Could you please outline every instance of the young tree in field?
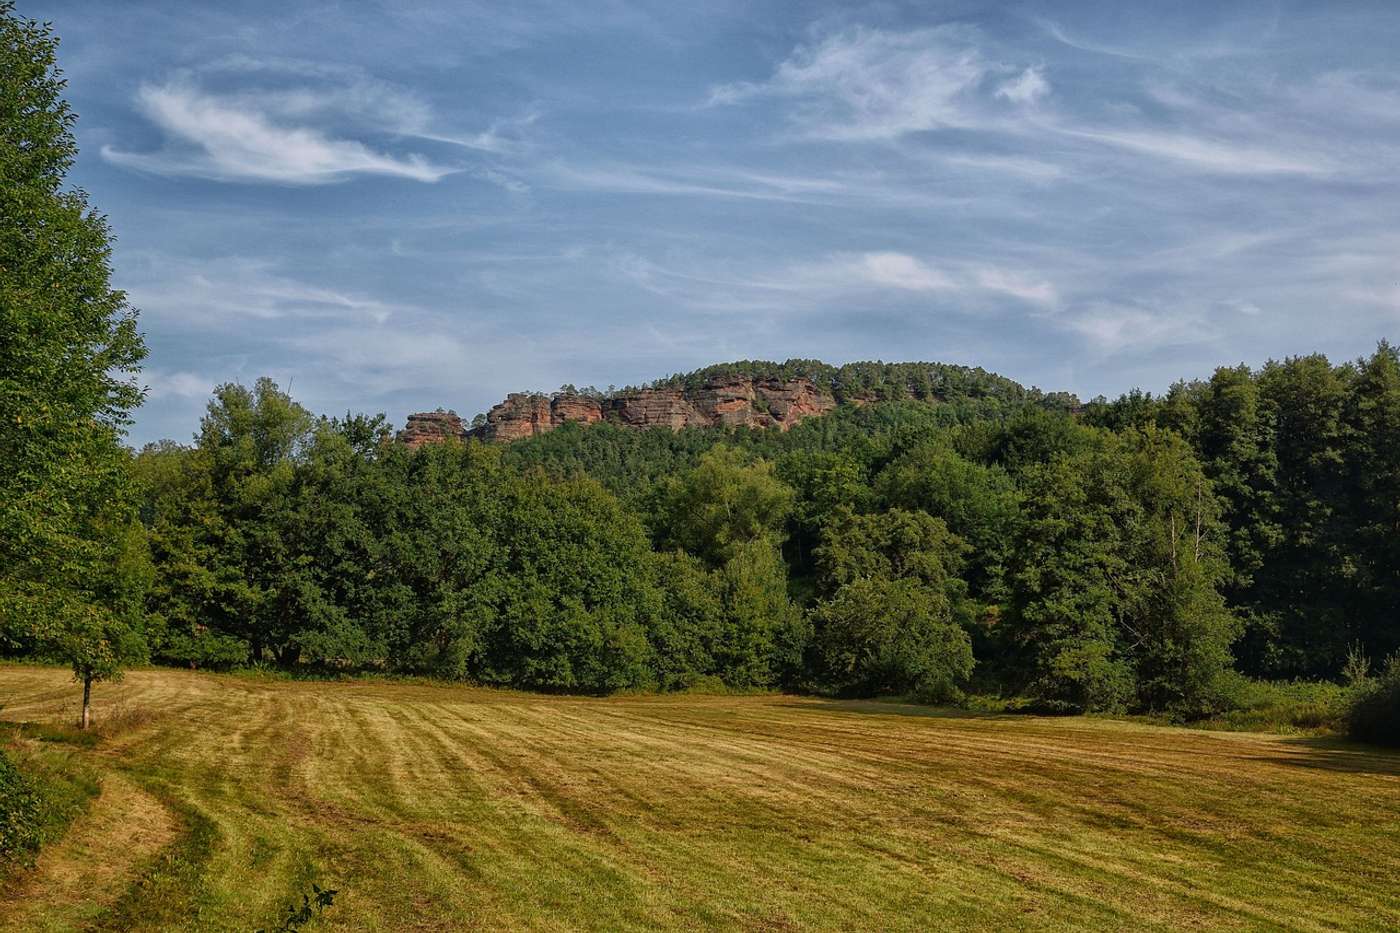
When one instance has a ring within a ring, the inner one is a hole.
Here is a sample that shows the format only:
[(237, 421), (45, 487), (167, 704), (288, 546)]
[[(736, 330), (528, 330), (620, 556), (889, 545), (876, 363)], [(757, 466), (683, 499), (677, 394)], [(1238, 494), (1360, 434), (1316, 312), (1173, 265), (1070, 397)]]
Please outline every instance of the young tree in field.
[(134, 548), (127, 456), (120, 443), (121, 433), (143, 394), (133, 379), (146, 352), (124, 294), (110, 287), (110, 234), (104, 218), (90, 209), (84, 192), (63, 187), (77, 150), (72, 128), (75, 118), (62, 94), (65, 83), (56, 64), (57, 40), (47, 26), (19, 17), (8, 0), (0, 0), (0, 639), (28, 651), (67, 659), (84, 685), (84, 725), (92, 681), (109, 677), (142, 652), (138, 616), (129, 611), (129, 587), (141, 574), (117, 582), (127, 552)]

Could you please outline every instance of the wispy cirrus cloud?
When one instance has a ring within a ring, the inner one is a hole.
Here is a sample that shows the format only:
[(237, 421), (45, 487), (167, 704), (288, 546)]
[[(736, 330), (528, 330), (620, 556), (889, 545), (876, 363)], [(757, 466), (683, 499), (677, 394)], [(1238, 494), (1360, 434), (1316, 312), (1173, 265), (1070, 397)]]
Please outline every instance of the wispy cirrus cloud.
[(1209, 342), (1217, 336), (1215, 331), (1196, 311), (1170, 311), (1135, 305), (1122, 305), (1106, 302), (1097, 302), (1058, 319), (1064, 328), (1084, 338), (1092, 348), (1107, 355), (1142, 346), (1164, 347), (1189, 343)]
[(210, 323), (220, 320), (343, 319), (382, 324), (407, 306), (389, 303), (374, 297), (301, 280), (281, 271), (277, 262), (264, 258), (224, 257), (202, 261), (184, 261), (163, 257), (150, 257), (145, 269), (138, 271), (129, 291), (145, 313), (157, 318), (177, 318), (187, 323), (194, 317)]
[(326, 111), (333, 101), (317, 100), (312, 92), (277, 92), (264, 96), (251, 94), (225, 95), (210, 93), (190, 82), (179, 80), (165, 84), (142, 86), (136, 99), (141, 112), (166, 134), (166, 147), (154, 152), (132, 152), (104, 145), (102, 157), (113, 164), (158, 174), (189, 175), (225, 181), (256, 181), (300, 185), (336, 183), (357, 174), (393, 176), (432, 183), (459, 169), (438, 165), (418, 153), (400, 156), (377, 150), (358, 140), (339, 137), (326, 130), (291, 122), (292, 115)]
[(890, 249), (831, 253), (816, 260), (798, 260), (768, 268), (751, 263), (690, 261), (662, 263), (629, 251), (613, 252), (605, 263), (618, 276), (647, 291), (694, 308), (717, 311), (741, 311), (764, 308), (781, 313), (847, 305), (853, 300), (871, 300), (881, 303), (934, 298), (946, 307), (968, 309), (985, 306), (988, 299), (1011, 299), (1048, 309), (1061, 301), (1056, 286), (1032, 269), (1018, 269), (965, 260), (926, 258)]
[[(1233, 175), (1325, 175), (1340, 170), (1345, 161), (1327, 153), (1327, 135), (1286, 120), (1270, 122), (1267, 116), (1202, 101), (1179, 89), (1145, 83), (1143, 91), (1163, 113), (1153, 120), (1128, 101), (1104, 99), (1097, 108), (1047, 106), (1054, 89), (1045, 64), (1007, 61), (989, 50), (983, 36), (973, 28), (946, 26), (904, 31), (857, 28), (835, 33), (817, 42), (796, 47), (766, 81), (733, 83), (712, 88), (707, 102), (714, 107), (767, 99), (782, 104), (787, 120), (801, 138), (853, 142), (891, 142), (921, 133), (953, 132), (998, 135), (1028, 146), (1035, 140), (1086, 145), (1154, 159), (1199, 172)], [(1391, 86), (1378, 79), (1335, 74), (1328, 85), (1307, 95), (1309, 101), (1342, 88), (1373, 118), (1386, 113), (1393, 100)], [(1013, 158), (1001, 161), (1001, 167), (1013, 172), (1026, 164)], [(982, 160), (983, 167), (997, 168), (997, 160)], [(1117, 113), (1116, 121), (1104, 121), (1102, 113)]]
[(756, 98), (776, 98), (794, 102), (789, 116), (799, 133), (813, 138), (854, 141), (890, 140), (915, 132), (978, 126), (992, 118), (997, 98), (1015, 105), (1029, 105), (1050, 91), (1042, 71), (1001, 64), (986, 58), (968, 30), (954, 27), (936, 27), (902, 32), (860, 28), (837, 33), (814, 44), (798, 47), (765, 82), (728, 84), (711, 89), (710, 105), (732, 104)]

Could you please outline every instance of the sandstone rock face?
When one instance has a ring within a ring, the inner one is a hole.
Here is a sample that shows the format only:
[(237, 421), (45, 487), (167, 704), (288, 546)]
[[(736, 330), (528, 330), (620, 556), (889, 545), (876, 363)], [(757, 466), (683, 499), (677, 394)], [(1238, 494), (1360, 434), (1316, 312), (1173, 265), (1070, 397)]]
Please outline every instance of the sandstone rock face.
[(758, 394), (767, 403), (769, 415), (777, 426), (784, 431), (807, 417), (823, 415), (835, 409), (837, 403), (831, 396), (823, 394), (810, 379), (801, 378), (783, 382), (773, 380), (760, 383), (757, 388)]
[(405, 427), (397, 435), (397, 440), (412, 449), (416, 449), (424, 444), (443, 441), (454, 438), (463, 439), (468, 435), (459, 416), (451, 412), (437, 411), (409, 415)]
[(646, 389), (622, 395), (609, 401), (609, 412), (621, 423), (629, 426), (642, 428), (664, 426), (677, 430), (700, 421), (700, 415), (687, 400), (681, 390), (663, 389)]
[(557, 426), (566, 422), (580, 422), (587, 424), (599, 421), (603, 418), (602, 404), (599, 399), (585, 396), (562, 394), (558, 394), (551, 399), (551, 425)]
[(575, 395), (559, 394), (552, 397), (537, 394), (513, 393), (487, 413), (485, 424), (475, 432), (484, 440), (509, 441), (544, 433), (569, 421), (592, 423), (601, 420), (603, 416), (601, 403), (598, 399)]
[(488, 440), (510, 441), (532, 436), (551, 429), (550, 400), (547, 396), (523, 393), (512, 393), (487, 413), (485, 425), (479, 430), (482, 438)]
[[(514, 392), (487, 413), (485, 424), (468, 433), (487, 441), (509, 441), (542, 434), (568, 422), (593, 423), (606, 419), (625, 426), (640, 428), (666, 427), (676, 431), (686, 427), (776, 427), (784, 431), (808, 417), (824, 414), (836, 408), (836, 401), (805, 377), (788, 380), (758, 380), (735, 376), (713, 379), (697, 389), (663, 388), (634, 390), (603, 399), (571, 394), (544, 395)], [(438, 418), (434, 415), (412, 415), (401, 439), (408, 435), (418, 419)], [(413, 433), (412, 446), (437, 438)]]

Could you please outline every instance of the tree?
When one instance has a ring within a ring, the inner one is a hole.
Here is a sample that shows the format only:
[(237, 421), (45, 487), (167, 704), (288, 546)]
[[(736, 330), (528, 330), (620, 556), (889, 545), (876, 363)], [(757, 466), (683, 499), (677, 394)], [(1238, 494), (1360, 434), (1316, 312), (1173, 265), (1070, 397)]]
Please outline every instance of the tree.
[(969, 545), (967, 578), (975, 595), (993, 604), (1003, 600), (1005, 567), (1016, 535), (1019, 505), (1014, 482), (1004, 470), (967, 461), (948, 446), (930, 442), (907, 452), (886, 467), (874, 483), (878, 496), (885, 504), (905, 509), (919, 509), (944, 521), (950, 530)]
[(793, 505), (794, 492), (775, 475), (773, 465), (766, 461), (748, 462), (742, 452), (730, 446), (716, 446), (702, 455), (697, 466), (677, 478), (673, 478), (663, 487), (660, 511), (663, 540), (705, 560), (713, 566), (721, 565), (746, 545), (760, 539), (776, 539)]
[(967, 633), (953, 621), (951, 606), (945, 594), (914, 579), (885, 580), (859, 579), (841, 587), (833, 598), (821, 604), (815, 613), (820, 675), (825, 684), (838, 692), (865, 696), (915, 693), (922, 701), (946, 701), (957, 695), (957, 683), (972, 673), (973, 657)]
[(112, 574), (132, 545), (132, 504), (122, 432), (143, 395), (134, 378), (146, 352), (124, 293), (110, 288), (110, 233), (104, 218), (90, 209), (84, 192), (63, 187), (77, 150), (72, 128), (76, 117), (61, 96), (65, 83), (56, 63), (57, 40), (48, 26), (18, 17), (9, 0), (0, 0), (0, 283), (0, 565), (0, 638), (12, 645), (67, 659), (84, 685), (84, 726), (92, 681), (115, 675), (123, 664), (142, 654), (139, 621), (128, 610), (129, 585), (139, 585), (140, 573), (118, 582)]
[(1360, 361), (1344, 412), (1349, 526), (1355, 531), (1349, 536), (1357, 570), (1354, 581), (1353, 617), (1358, 619), (1356, 637), (1376, 656), (1390, 656), (1400, 648), (1400, 351), (1384, 340), (1370, 358)]
[(823, 542), (815, 553), (823, 592), (830, 594), (845, 585), (860, 580), (893, 580), (910, 578), (960, 601), (966, 588), (960, 577), (967, 550), (965, 543), (950, 531), (944, 521), (922, 512), (891, 509), (885, 512), (857, 515), (847, 511), (838, 513), (823, 530)]
[(1275, 426), (1274, 453), (1276, 464), (1272, 512), (1279, 526), (1286, 530), (1254, 573), (1251, 591), (1252, 629), (1245, 656), (1250, 671), (1275, 676), (1330, 676), (1339, 671), (1354, 637), (1348, 603), (1352, 571), (1351, 542), (1347, 522), (1344, 410), (1352, 374), (1319, 354), (1267, 363), (1258, 376), (1261, 404), (1269, 406)]
[(651, 655), (648, 631), (659, 607), (659, 596), (652, 583), (649, 546), (640, 522), (595, 481), (586, 479), (550, 483), (542, 474), (534, 473), (503, 482), (499, 535), (503, 560), (489, 581), (483, 583), (491, 609), (491, 624), (485, 629), (481, 675), (486, 681), (523, 687), (604, 692), (650, 685)]
[(1026, 471), (1025, 527), (1014, 560), (1009, 622), (1023, 651), (1029, 689), (1048, 704), (1068, 710), (1112, 710), (1130, 706), (1196, 716), (1208, 712), (1216, 705), (1237, 627), (1218, 592), (1226, 572), (1217, 503), (1195, 455), (1178, 435), (1149, 426), (1146, 430), (1129, 429), (1121, 435), (1099, 433), (1090, 448), (1072, 456), (1062, 456)]

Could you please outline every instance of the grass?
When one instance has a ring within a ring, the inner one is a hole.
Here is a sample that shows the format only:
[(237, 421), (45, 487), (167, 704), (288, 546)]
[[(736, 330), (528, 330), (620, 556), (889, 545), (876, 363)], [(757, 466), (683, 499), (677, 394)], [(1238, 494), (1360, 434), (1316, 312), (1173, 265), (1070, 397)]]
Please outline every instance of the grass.
[[(1226, 928), (1393, 929), (1400, 924), (1400, 756), (1325, 739), (1175, 729), (1113, 720), (960, 713), (886, 703), (838, 702), (776, 695), (573, 698), (375, 681), (276, 681), (171, 671), (138, 671), (96, 693), (100, 742), (72, 752), (103, 775), (103, 794), (8, 895), (17, 909), (0, 912), (0, 929), (248, 929), (272, 925), (315, 883), (341, 891), (316, 930), (745, 928), (750, 929)], [(64, 671), (3, 665), (0, 685), (6, 716), (56, 727), (74, 713), (74, 688)]]
[(66, 742), (70, 730), (45, 724), (14, 724), (0, 721), (0, 751), (19, 773), (24, 787), (19, 794), (30, 803), (9, 816), (20, 821), (10, 827), (26, 840), (19, 850), (0, 854), (9, 856), (0, 858), (0, 888), (33, 857), (32, 847), (50, 843), (62, 837), (70, 825), (100, 792), (100, 776), (67, 745), (91, 747), (94, 736), (71, 729), (76, 742)]

